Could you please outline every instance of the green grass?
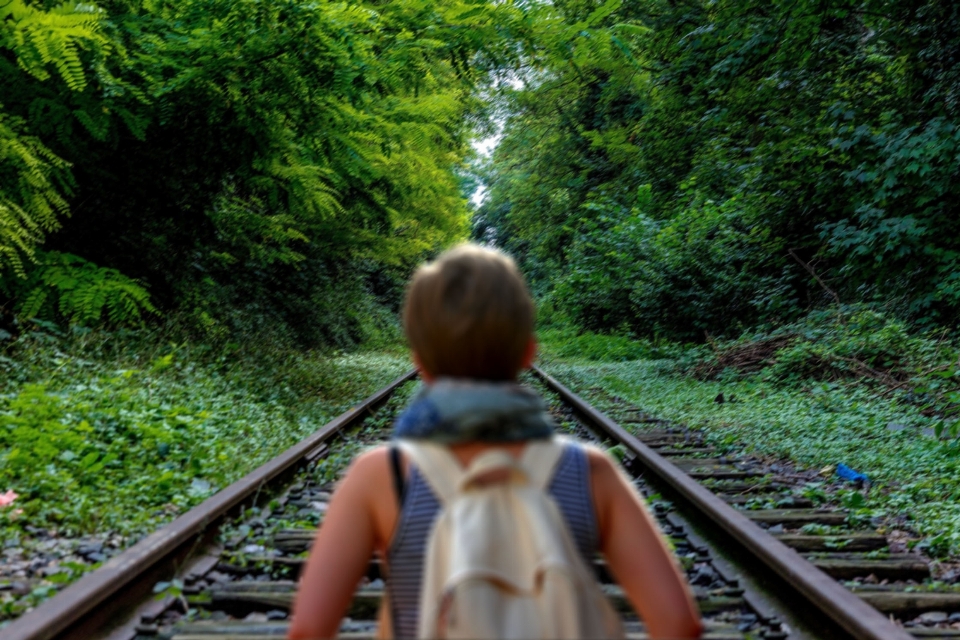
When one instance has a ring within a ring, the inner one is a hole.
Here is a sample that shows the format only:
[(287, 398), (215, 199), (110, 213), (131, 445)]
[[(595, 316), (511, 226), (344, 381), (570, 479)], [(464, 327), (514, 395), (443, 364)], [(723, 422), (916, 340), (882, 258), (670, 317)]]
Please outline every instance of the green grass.
[[(858, 515), (893, 527), (905, 517), (910, 527), (925, 537), (923, 544), (933, 553), (960, 553), (960, 442), (943, 442), (921, 434), (922, 429), (934, 427), (935, 421), (920, 414), (916, 407), (894, 403), (861, 384), (815, 383), (789, 388), (758, 380), (704, 382), (677, 374), (674, 361), (652, 360), (612, 363), (555, 359), (543, 365), (554, 376), (588, 398), (599, 399), (594, 387), (629, 401), (656, 416), (704, 429), (710, 441), (722, 447), (745, 446), (745, 450), (768, 456), (788, 458), (808, 467), (820, 468), (842, 462), (868, 475), (874, 484), (863, 506), (851, 501)], [(721, 392), (738, 400), (717, 405), (713, 399)], [(887, 429), (890, 423), (911, 427), (900, 432)]]

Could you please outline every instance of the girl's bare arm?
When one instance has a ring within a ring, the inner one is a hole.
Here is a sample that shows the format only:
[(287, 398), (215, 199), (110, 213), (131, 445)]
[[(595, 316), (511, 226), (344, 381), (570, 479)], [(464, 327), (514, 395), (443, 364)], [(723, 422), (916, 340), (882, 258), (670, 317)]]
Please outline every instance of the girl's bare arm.
[(359, 581), (366, 571), (376, 543), (376, 535), (372, 502), (369, 498), (370, 488), (381, 486), (382, 480), (379, 466), (383, 466), (383, 452), (374, 450), (359, 457), (351, 466), (333, 495), (323, 523), (319, 529), (308, 559), (293, 608), (292, 621), (287, 635), (290, 640), (313, 640), (336, 637), (342, 620)]
[(591, 450), (589, 454), (591, 466), (591, 477), (600, 533), (600, 548), (614, 577), (623, 589), (631, 603), (646, 625), (651, 638), (670, 639), (686, 639), (699, 638), (702, 632), (700, 616), (688, 585), (661, 535), (655, 522), (633, 486), (612, 460), (600, 452)]

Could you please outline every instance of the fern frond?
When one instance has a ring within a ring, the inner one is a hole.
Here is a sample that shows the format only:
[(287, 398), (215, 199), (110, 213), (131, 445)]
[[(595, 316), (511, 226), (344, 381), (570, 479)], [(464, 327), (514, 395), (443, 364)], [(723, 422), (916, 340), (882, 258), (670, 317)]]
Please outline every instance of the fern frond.
[(59, 227), (59, 217), (68, 212), (66, 200), (53, 184), (57, 175), (70, 166), (33, 137), (22, 135), (23, 121), (0, 112), (0, 171), (11, 179), (0, 182), (0, 273), (9, 268), (20, 277), (24, 276), (23, 268), (24, 258), (32, 260), (34, 248), (43, 240), (45, 234)]
[(43, 307), (48, 295), (46, 289), (38, 286), (30, 290), (26, 298), (20, 306), (18, 310), (21, 317), (28, 319), (34, 318), (38, 316)]
[(116, 326), (133, 326), (141, 324), (144, 314), (156, 315), (159, 311), (151, 304), (149, 293), (143, 285), (114, 269), (101, 267), (74, 255), (48, 251), (39, 255), (40, 264), (33, 268), (20, 288), (19, 301), (15, 308), (18, 315), (26, 319), (46, 314), (46, 319), (52, 319), (50, 311), (54, 309), (60, 318), (72, 324), (88, 325), (103, 322)]
[(101, 31), (102, 10), (91, 4), (71, 2), (64, 3), (48, 11), (27, 4), (22, 0), (8, 0), (0, 9), (0, 20), (10, 32), (7, 41), (11, 44), (18, 65), (28, 73), (40, 80), (50, 79), (49, 66), (54, 68), (71, 91), (82, 91), (88, 84), (79, 52), (82, 47), (88, 47), (105, 55), (110, 49), (110, 42)]

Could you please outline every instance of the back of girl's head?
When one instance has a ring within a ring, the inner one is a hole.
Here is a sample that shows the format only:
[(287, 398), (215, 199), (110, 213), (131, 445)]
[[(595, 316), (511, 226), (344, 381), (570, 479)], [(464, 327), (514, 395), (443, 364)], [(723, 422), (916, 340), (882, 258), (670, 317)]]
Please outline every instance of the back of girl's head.
[(425, 370), (434, 376), (498, 380), (509, 380), (516, 377), (532, 336), (534, 320), (534, 306), (525, 282), (513, 260), (501, 251), (470, 244), (465, 244), (445, 252), (434, 261), (419, 268), (408, 285), (403, 313), (404, 328), (411, 347)]

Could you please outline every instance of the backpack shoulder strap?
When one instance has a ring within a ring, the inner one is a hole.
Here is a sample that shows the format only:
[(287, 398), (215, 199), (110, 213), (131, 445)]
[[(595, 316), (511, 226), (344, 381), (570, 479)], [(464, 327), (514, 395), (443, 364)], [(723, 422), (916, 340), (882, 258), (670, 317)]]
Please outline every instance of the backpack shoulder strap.
[(400, 449), (396, 446), (392, 444), (389, 448), (389, 459), (399, 506), (402, 508), (404, 500), (406, 487), (405, 486), (405, 480), (400, 458)]
[(545, 490), (552, 479), (557, 465), (564, 452), (566, 446), (577, 446), (574, 442), (566, 438), (555, 436), (549, 439), (533, 441), (527, 444), (519, 461), (514, 461), (505, 452), (491, 451), (481, 455), (466, 470), (446, 447), (428, 442), (405, 440), (398, 441), (397, 446), (410, 457), (441, 502), (446, 505), (460, 489), (465, 478), (480, 474), (492, 467), (520, 467), (530, 484), (538, 489)]
[(519, 464), (526, 474), (532, 486), (545, 491), (552, 479), (558, 464), (567, 446), (576, 446), (576, 443), (562, 436), (554, 436), (550, 439), (533, 441), (526, 446)]
[(418, 470), (422, 474), (441, 503), (446, 504), (453, 498), (464, 474), (464, 470), (450, 451), (445, 447), (430, 442), (405, 440), (398, 440), (397, 445), (413, 462)]

